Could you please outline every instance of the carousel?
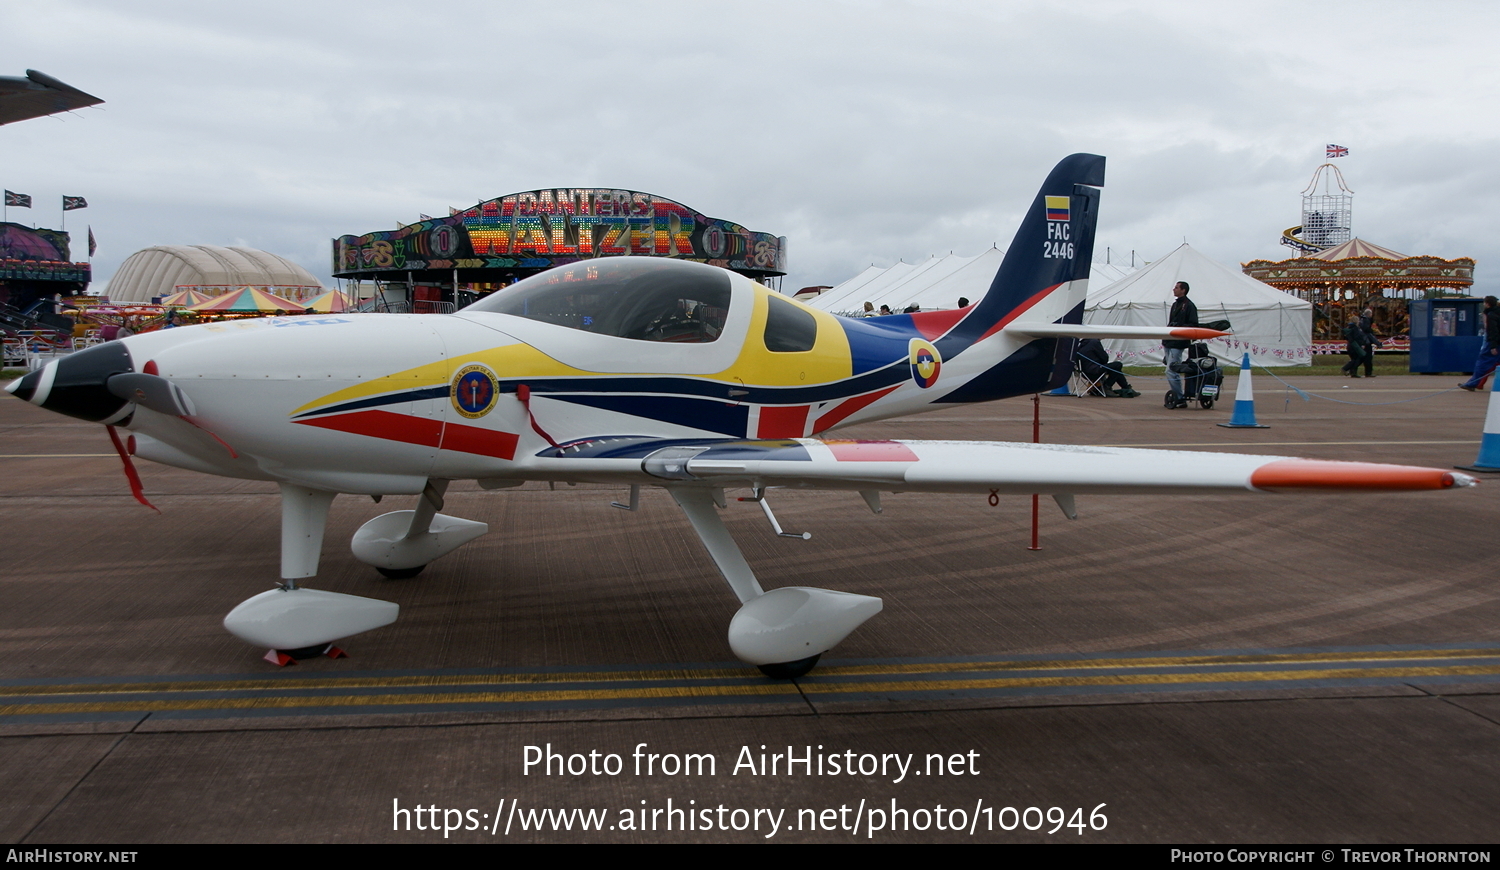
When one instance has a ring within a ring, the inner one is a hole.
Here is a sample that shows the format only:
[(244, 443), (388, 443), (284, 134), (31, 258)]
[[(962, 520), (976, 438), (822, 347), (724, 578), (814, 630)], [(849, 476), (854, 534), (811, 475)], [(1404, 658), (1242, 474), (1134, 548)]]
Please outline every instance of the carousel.
[[(1300, 252), (1298, 257), (1281, 261), (1255, 260), (1242, 264), (1244, 274), (1313, 304), (1313, 341), (1315, 353), (1343, 353), (1345, 345), (1342, 335), (1345, 326), (1368, 309), (1372, 310), (1374, 333), (1382, 338), (1385, 350), (1408, 351), (1411, 327), (1408, 303), (1415, 300), (1467, 296), (1473, 283), (1474, 261), (1469, 258), (1446, 260), (1432, 256), (1409, 256), (1352, 236), (1351, 225), (1353, 190), (1349, 188), (1340, 170), (1330, 162), (1316, 168), (1310, 182), (1302, 192), (1302, 223), (1284, 231), (1279, 242)], [(1347, 156), (1347, 149), (1330, 144), (1328, 158)]]
[(1470, 257), (1447, 260), (1433, 256), (1410, 256), (1355, 238), (1334, 247), (1284, 261), (1255, 260), (1242, 264), (1243, 271), (1251, 277), (1313, 303), (1314, 308), (1313, 341), (1321, 352), (1343, 352), (1342, 330), (1350, 320), (1357, 319), (1366, 307), (1373, 310), (1375, 334), (1392, 340), (1386, 342), (1386, 349), (1406, 351), (1410, 329), (1408, 303), (1413, 300), (1468, 296), (1472, 286), (1475, 263)]

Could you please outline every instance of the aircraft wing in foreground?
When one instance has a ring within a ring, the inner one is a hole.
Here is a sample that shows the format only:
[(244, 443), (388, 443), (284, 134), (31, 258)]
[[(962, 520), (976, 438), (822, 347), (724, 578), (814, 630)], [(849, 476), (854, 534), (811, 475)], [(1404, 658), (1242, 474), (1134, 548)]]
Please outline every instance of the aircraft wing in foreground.
[(1068, 379), (1075, 336), (1204, 339), (1223, 333), (1201, 328), (1104, 327), (1081, 324), (1105, 159), (1080, 153), (1056, 165), (1029, 208), (987, 294), (965, 309), (850, 320), (814, 310), (721, 268), (666, 258), (618, 257), (582, 261), (530, 277), (452, 315), (345, 315), (262, 319), (156, 331), (79, 351), (11, 383), (9, 392), (44, 408), (107, 426), (141, 499), (130, 456), (216, 475), (278, 482), (282, 498), (282, 583), (234, 608), (224, 625), (277, 660), (395, 620), (395, 603), (308, 589), (300, 582), (317, 574), (329, 505), (339, 493), (418, 496), (415, 507), (371, 518), (353, 537), (352, 554), (389, 577), (414, 576), (431, 562), (489, 531), (486, 524), (441, 513), (449, 481), (474, 479), (485, 489), (503, 490), (529, 481), (596, 482), (631, 488), (634, 508), (640, 486), (663, 486), (679, 505), (741, 603), (728, 629), (737, 656), (774, 676), (797, 676), (882, 607), (877, 598), (810, 587), (763, 589), (718, 515), (729, 490), (748, 490), (781, 535), (765, 492), (774, 487), (855, 490), (876, 513), (887, 491), (1050, 493), (1071, 517), (1076, 494), (1449, 489), (1474, 483), (1465, 475), (1431, 469), (1231, 454), (989, 442), (840, 440), (836, 430), (851, 424), (1054, 389)]

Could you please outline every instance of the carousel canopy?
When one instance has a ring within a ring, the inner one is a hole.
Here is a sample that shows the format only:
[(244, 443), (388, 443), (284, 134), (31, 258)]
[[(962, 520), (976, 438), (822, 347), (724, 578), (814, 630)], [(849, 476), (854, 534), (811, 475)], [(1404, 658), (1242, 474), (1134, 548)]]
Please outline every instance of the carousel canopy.
[(1395, 260), (1407, 259), (1407, 255), (1399, 253), (1356, 237), (1337, 246), (1312, 254), (1307, 255), (1309, 259), (1315, 259), (1332, 261), (1358, 257), (1370, 257)]
[(1253, 260), (1241, 265), (1246, 275), (1277, 288), (1317, 298), (1422, 298), (1432, 292), (1465, 291), (1472, 286), (1475, 263), (1472, 258), (1463, 257), (1447, 260), (1434, 256), (1404, 254), (1355, 238), (1334, 248), (1282, 261)]

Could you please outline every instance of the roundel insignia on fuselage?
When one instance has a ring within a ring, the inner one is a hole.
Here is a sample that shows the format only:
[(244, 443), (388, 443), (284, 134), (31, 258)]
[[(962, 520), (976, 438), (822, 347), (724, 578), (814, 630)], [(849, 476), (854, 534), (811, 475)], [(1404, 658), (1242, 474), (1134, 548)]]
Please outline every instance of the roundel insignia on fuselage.
[(499, 391), (496, 377), (486, 366), (476, 364), (463, 367), (456, 373), (450, 388), (450, 398), (456, 410), (466, 418), (476, 418), (484, 416), (495, 406)]
[(938, 379), (941, 368), (941, 358), (935, 346), (926, 340), (913, 338), (909, 344), (909, 356), (912, 378), (918, 386), (925, 389), (934, 385)]

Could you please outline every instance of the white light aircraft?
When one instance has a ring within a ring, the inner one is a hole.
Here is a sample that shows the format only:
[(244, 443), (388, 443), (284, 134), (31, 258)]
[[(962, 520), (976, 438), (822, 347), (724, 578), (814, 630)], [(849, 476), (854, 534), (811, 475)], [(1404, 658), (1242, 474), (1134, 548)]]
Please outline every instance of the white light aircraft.
[(723, 268), (666, 258), (622, 257), (583, 261), (528, 278), (454, 314), (301, 316), (202, 325), (137, 335), (74, 353), (10, 384), (10, 392), (41, 407), (107, 426), (142, 501), (129, 456), (221, 476), (277, 481), (282, 503), (281, 585), (241, 603), (224, 619), (227, 629), (279, 660), (394, 621), (396, 604), (306, 588), (300, 582), (317, 574), (327, 513), (336, 494), (417, 495), (415, 508), (377, 515), (354, 534), (352, 555), (389, 577), (407, 576), (488, 531), (486, 524), (442, 514), (444, 490), (455, 479), (497, 490), (535, 480), (628, 486), (633, 510), (642, 486), (663, 486), (677, 503), (742, 605), (728, 626), (731, 650), (771, 676), (796, 677), (883, 606), (879, 598), (807, 587), (763, 590), (718, 514), (729, 489), (748, 489), (781, 535), (765, 493), (775, 487), (853, 490), (878, 514), (882, 491), (1050, 493), (1071, 517), (1075, 494), (1253, 492), (1311, 489), (1416, 490), (1469, 486), (1473, 478), (1435, 469), (1246, 455), (1016, 443), (840, 440), (829, 433), (849, 424), (1053, 389), (1068, 377), (1073, 337), (1206, 338), (1224, 334), (1206, 329), (1085, 326), (1081, 322), (1105, 159), (1078, 153), (1057, 164), (1032, 202), (987, 294), (966, 309), (849, 320), (811, 309)]

